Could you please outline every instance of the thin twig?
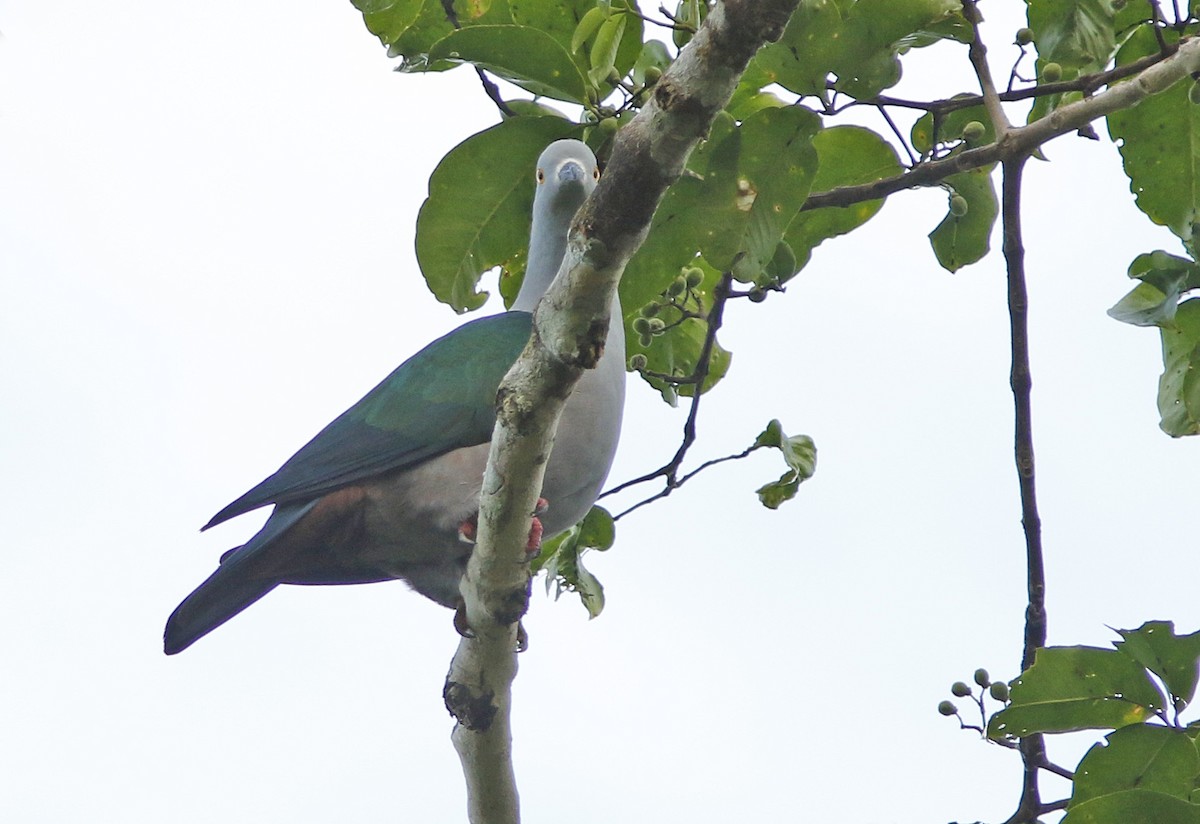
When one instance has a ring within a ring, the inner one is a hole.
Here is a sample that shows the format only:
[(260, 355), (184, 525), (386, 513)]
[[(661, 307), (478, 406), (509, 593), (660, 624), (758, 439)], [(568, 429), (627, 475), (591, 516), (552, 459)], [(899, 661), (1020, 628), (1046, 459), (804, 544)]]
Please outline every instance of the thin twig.
[(963, 13), (971, 23), (974, 35), (968, 49), (969, 60), (980, 84), (984, 106), (999, 141), (1011, 129), (1011, 125), (1003, 109), (987, 60), (987, 51), (979, 29), (978, 21), (982, 19), (974, 0), (963, 0)]
[(665, 478), (664, 490), (615, 516), (614, 521), (652, 500), (667, 496), (693, 473), (681, 479), (677, 477), (679, 468), (696, 439), (696, 426), (703, 385), (709, 373), (712, 352), (715, 346), (716, 335), (723, 321), (723, 312), (731, 290), (732, 274), (724, 273), (713, 290), (713, 303), (708, 315), (706, 335), (693, 374), (686, 378), (686, 382), (694, 385), (688, 417), (684, 425), (682, 441), (673, 458), (666, 464), (651, 472), (623, 483), (603, 493), (602, 498), (633, 486), (659, 478)]

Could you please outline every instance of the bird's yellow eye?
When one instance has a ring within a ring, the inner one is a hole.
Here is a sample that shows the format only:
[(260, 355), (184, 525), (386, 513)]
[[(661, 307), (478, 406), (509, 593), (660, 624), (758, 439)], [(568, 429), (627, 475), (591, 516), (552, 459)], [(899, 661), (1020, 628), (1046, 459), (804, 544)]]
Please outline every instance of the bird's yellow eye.
[(543, 183), (545, 178), (544, 171), (540, 168), (538, 168), (536, 174), (536, 179), (539, 184)]
[(596, 181), (600, 179), (600, 171), (598, 167), (597, 167), (593, 169), (593, 177)]

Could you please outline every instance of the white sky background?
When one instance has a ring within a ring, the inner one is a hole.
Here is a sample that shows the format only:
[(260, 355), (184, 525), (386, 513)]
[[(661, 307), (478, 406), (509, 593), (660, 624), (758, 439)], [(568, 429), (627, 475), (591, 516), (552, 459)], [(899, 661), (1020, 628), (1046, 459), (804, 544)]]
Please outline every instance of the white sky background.
[[(0, 578), (0, 819), (16, 822), (463, 821), (464, 795), (440, 688), (457, 641), (448, 612), (394, 584), (337, 588), (282, 588), (177, 658), (160, 652), (164, 618), (262, 519), (253, 515), (200, 535), (207, 517), (267, 474), (403, 359), (461, 321), (423, 287), (412, 252), (413, 227), (431, 169), (449, 148), (498, 118), (468, 69), (434, 77), (397, 76), (349, 2), (160, 4), (0, 1), (0, 452), (5, 569)], [(526, 822), (827, 820), (907, 823), (1006, 818), (1019, 790), (1017, 756), (973, 738), (934, 710), (952, 682), (985, 665), (998, 677), (1017, 674), (1024, 601), (1023, 547), (1012, 457), (1005, 290), (1000, 255), (952, 276), (937, 267), (925, 236), (945, 212), (945, 195), (936, 190), (896, 195), (868, 227), (822, 247), (782, 297), (731, 306), (722, 340), (736, 354), (732, 373), (705, 403), (696, 459), (741, 450), (772, 416), (818, 440), (819, 474), (778, 513), (759, 507), (752, 490), (783, 471), (774, 454), (723, 467), (620, 523), (618, 547), (589, 561), (607, 587), (608, 610), (590, 624), (578, 603), (535, 597), (516, 692), (516, 757)], [(1158, 336), (1104, 316), (1129, 285), (1123, 271), (1135, 253), (1179, 245), (1136, 212), (1111, 144), (1061, 138), (1026, 174), (1038, 478), (1047, 554), (1051, 643), (1109, 643), (1112, 627), (1169, 617), (1185, 632), (1200, 627), (1194, 540), (1200, 442), (1170, 440), (1157, 429)], [(653, 468), (673, 452), (683, 418), (634, 381), (614, 482)], [(966, 67), (962, 46), (924, 54), (897, 92), (923, 97), (971, 88), (943, 75)], [(996, 72), (1006, 78), (1020, 3), (987, 2)], [(1050, 749), (1073, 766), (1086, 742)]]

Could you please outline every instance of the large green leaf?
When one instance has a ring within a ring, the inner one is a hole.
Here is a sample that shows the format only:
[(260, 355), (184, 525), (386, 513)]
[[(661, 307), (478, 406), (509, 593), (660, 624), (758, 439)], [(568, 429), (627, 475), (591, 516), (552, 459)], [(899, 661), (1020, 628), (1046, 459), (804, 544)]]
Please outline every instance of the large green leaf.
[(704, 242), (714, 242), (713, 238), (731, 225), (739, 228), (745, 215), (737, 208), (737, 165), (740, 148), (740, 138), (731, 119), (721, 114), (714, 123), (708, 139), (695, 150), (689, 160), (687, 172), (669, 188), (653, 217), (649, 235), (627, 265), (620, 286), (621, 303), (627, 318), (631, 320), (643, 306), (657, 299), (685, 265), (690, 264)]
[(1097, 743), (1086, 754), (1076, 770), (1071, 798), (1064, 824), (1126, 824), (1143, 821), (1159, 824), (1179, 821), (1194, 824), (1200, 820), (1200, 807), (1189, 803), (1200, 769), (1200, 761), (1196, 747), (1185, 731), (1161, 726), (1134, 725), (1115, 731), (1107, 736), (1107, 745)]
[(488, 70), (536, 94), (582, 104), (587, 98), (585, 81), (567, 51), (550, 35), (531, 27), (515, 25), (487, 25), (460, 29), (449, 34), (430, 47), (429, 56), (430, 61), (446, 60), (471, 63)]
[(1193, 298), (1179, 303), (1174, 320), (1170, 325), (1161, 327), (1164, 368), (1159, 384), (1158, 405), (1161, 418), (1160, 426), (1168, 434), (1175, 437), (1200, 434), (1200, 298)]
[[(1194, 225), (1200, 221), (1200, 107), (1188, 102), (1188, 86), (1192, 81), (1186, 78), (1163, 92), (1149, 97), (1134, 108), (1108, 115), (1108, 128), (1113, 139), (1119, 142), (1124, 167), (1139, 208), (1156, 223), (1167, 227), (1177, 236), (1186, 241), (1191, 241)], [(1123, 65), (1158, 50), (1157, 42), (1152, 33), (1147, 30), (1136, 33), (1118, 53), (1117, 62)], [(1177, 39), (1177, 35), (1169, 31), (1164, 34), (1169, 41)]]
[(1077, 647), (1048, 647), (1037, 650), (1034, 664), (1011, 684), (1010, 705), (993, 716), (988, 723), (988, 736), (995, 739), (1023, 737), (1037, 732), (1065, 732), (1086, 729), (1112, 729), (1142, 722), (1164, 707), (1164, 699), (1138, 663), (1119, 651), (1081, 646)]
[[(352, 0), (362, 12), (367, 27), (387, 47), (390, 56), (403, 56), (402, 71), (418, 72), (451, 68), (456, 64), (447, 62), (431, 63), (427, 54), (433, 44), (456, 29), (446, 14), (442, 0)], [(507, 24), (512, 22), (507, 0), (455, 0), (453, 7), (458, 25), (462, 27), (491, 24)]]
[[(739, 130), (741, 142), (734, 204), (744, 227), (738, 237), (730, 226), (700, 246), (704, 257), (719, 269), (731, 268), (735, 277), (742, 282), (763, 282), (771, 280), (762, 272), (772, 259), (785, 231), (801, 208), (813, 183), (818, 163), (812, 140), (820, 127), (819, 117), (801, 107), (762, 109), (744, 120)], [(732, 255), (728, 254), (730, 247), (712, 241), (721, 236), (737, 240)]]
[(1039, 59), (1043, 62), (1055, 62), (1066, 68), (1072, 68), (1087, 72), (1096, 71), (1107, 65), (1116, 48), (1112, 0), (1027, 0), (1027, 17), (1029, 27), (1034, 33)]
[(1116, 647), (1160, 678), (1174, 700), (1190, 704), (1196, 690), (1200, 655), (1200, 632), (1179, 636), (1175, 634), (1173, 623), (1168, 621), (1153, 621), (1144, 623), (1138, 630), (1117, 630), (1124, 640), (1116, 643)]
[(982, 259), (990, 250), (990, 238), (998, 213), (998, 203), (991, 175), (993, 165), (949, 176), (946, 180), (956, 194), (966, 198), (968, 209), (965, 215), (957, 216), (951, 210), (928, 237), (940, 265), (951, 272)]
[(436, 297), (460, 312), (479, 308), (488, 296), (475, 288), (482, 273), (499, 265), (503, 276), (511, 276), (522, 263), (528, 242), (534, 188), (532, 170), (540, 152), (553, 140), (578, 134), (579, 128), (558, 117), (520, 117), (509, 119), (464, 141), (446, 155), (430, 177), (429, 194), (418, 215), (416, 238), (417, 258), (427, 284)]
[(960, 0), (802, 0), (779, 41), (763, 48), (756, 57), (756, 69), (767, 74), (769, 79), (799, 94), (825, 96), (827, 80), (832, 80), (834, 88), (860, 99), (873, 96), (899, 81), (901, 73), (897, 53), (904, 49), (931, 43), (942, 37), (962, 36), (963, 28), (945, 25), (962, 19)]
[[(812, 191), (824, 192), (843, 186), (862, 184), (897, 175), (903, 170), (895, 151), (887, 141), (871, 130), (856, 126), (837, 126), (817, 132), (812, 142), (818, 158), (818, 168), (812, 184)], [(855, 204), (845, 207), (830, 207), (799, 212), (785, 232), (785, 240), (791, 247), (797, 260), (797, 268), (802, 268), (809, 258), (813, 249), (825, 240), (844, 234), (863, 224), (878, 212), (884, 201), (880, 199)]]

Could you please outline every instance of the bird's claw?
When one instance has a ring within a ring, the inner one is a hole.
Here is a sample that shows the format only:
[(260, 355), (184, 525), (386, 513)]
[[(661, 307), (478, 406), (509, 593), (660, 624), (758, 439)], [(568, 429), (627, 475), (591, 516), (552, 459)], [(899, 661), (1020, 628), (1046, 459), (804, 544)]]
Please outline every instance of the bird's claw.
[[(453, 626), (461, 637), (469, 639), (474, 639), (476, 635), (469, 625), (466, 614), (465, 603), (460, 597), (455, 607), (453, 622)], [(528, 634), (524, 627), (522, 622), (518, 622), (517, 627), (515, 652), (522, 653), (528, 649), (529, 645)]]
[[(539, 517), (549, 509), (549, 502), (544, 498), (539, 497), (536, 502), (526, 546), (527, 553), (534, 554), (540, 550), (544, 529)], [(472, 515), (460, 524), (457, 532), (459, 541), (472, 546), (476, 543), (478, 528), (478, 515)]]

